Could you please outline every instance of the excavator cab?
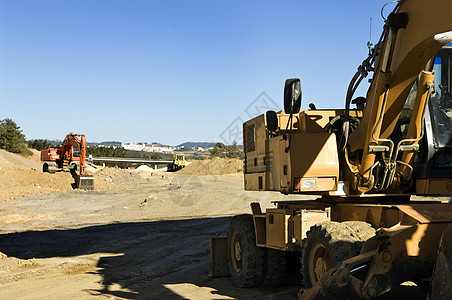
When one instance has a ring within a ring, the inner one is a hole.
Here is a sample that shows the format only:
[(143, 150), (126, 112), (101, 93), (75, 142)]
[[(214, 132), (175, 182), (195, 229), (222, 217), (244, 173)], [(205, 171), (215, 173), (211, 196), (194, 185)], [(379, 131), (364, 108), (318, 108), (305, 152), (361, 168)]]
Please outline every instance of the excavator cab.
[[(451, 71), (452, 63), (452, 43), (449, 43), (438, 52), (433, 61), (432, 71), (435, 73), (434, 82), (434, 90), (428, 102), (428, 107), (425, 112), (424, 127), (424, 134), (416, 160), (416, 168), (414, 177), (417, 182), (430, 182), (435, 181), (439, 183), (445, 178), (449, 178), (452, 173), (452, 75)], [(451, 194), (452, 188), (448, 185), (436, 184), (435, 189), (429, 188), (422, 188), (422, 184), (416, 186), (417, 194)], [(410, 105), (412, 101), (409, 96), (398, 122), (403, 123), (403, 119), (409, 119), (411, 110)], [(410, 94), (415, 94), (416, 85), (415, 83)], [(403, 125), (401, 130), (403, 133)]]

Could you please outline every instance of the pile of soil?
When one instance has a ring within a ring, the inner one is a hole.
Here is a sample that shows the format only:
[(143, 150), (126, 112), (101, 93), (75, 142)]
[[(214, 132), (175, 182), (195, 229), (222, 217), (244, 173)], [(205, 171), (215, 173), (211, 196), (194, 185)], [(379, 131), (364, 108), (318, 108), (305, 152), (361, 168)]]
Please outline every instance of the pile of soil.
[[(39, 155), (39, 151), (33, 151), (33, 155), (28, 158), (23, 157), (0, 149), (0, 200), (10, 200), (33, 195), (48, 194), (57, 191), (63, 192), (73, 190), (72, 185), (75, 181), (70, 172), (58, 172), (54, 174), (46, 173), (42, 173), (42, 163), (38, 160)], [(129, 188), (135, 183), (139, 183), (142, 178), (137, 174), (133, 174), (128, 171), (112, 168), (106, 168), (93, 174), (95, 190), (113, 190)]]
[[(0, 200), (9, 200), (34, 195), (47, 194), (57, 191), (63, 192), (73, 190), (72, 185), (75, 181), (70, 172), (59, 172), (52, 174), (42, 172), (42, 164), (40, 161), (40, 152), (32, 149), (33, 155), (27, 158), (0, 149)], [(126, 170), (107, 167), (97, 171), (93, 172), (95, 190), (114, 190), (130, 188), (141, 185), (147, 182), (146, 175), (150, 175), (163, 172), (165, 168), (156, 170), (146, 166), (142, 166), (135, 170)], [(241, 173), (243, 168), (243, 161), (239, 159), (235, 159), (213, 158), (200, 161), (196, 161), (176, 173), (196, 175), (213, 175), (234, 174)]]
[(35, 149), (28, 149), (31, 150), (32, 154), (31, 156), (27, 157), (27, 159), (40, 163), (41, 163), (41, 152)]
[(154, 171), (154, 169), (146, 165), (141, 165), (137, 168), (135, 169), (138, 171), (145, 171), (149, 172)]
[[(122, 188), (128, 188), (134, 185), (140, 184), (145, 180), (140, 176), (138, 172), (131, 170), (125, 170), (117, 168), (106, 167), (98, 171), (93, 174), (95, 182), (95, 187), (97, 190), (98, 184), (102, 185), (98, 187), (102, 187), (107, 183), (122, 186)], [(143, 171), (143, 169), (140, 170)]]
[(53, 191), (64, 191), (72, 189), (71, 184), (73, 181), (71, 174), (67, 173), (56, 174), (42, 173), (41, 169), (42, 167), (40, 162), (27, 159), (21, 156), (10, 153), (0, 149), (0, 200), (9, 200), (31, 195), (45, 194), (50, 193)]
[(182, 174), (205, 175), (214, 175), (235, 174), (243, 172), (243, 160), (237, 159), (215, 158), (195, 161), (189, 165), (178, 172)]

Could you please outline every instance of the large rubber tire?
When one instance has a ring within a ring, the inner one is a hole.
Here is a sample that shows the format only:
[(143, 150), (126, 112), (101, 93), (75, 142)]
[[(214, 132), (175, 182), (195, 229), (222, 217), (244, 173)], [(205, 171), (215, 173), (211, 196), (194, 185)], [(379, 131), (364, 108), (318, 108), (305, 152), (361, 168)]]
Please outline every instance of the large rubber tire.
[(345, 222), (341, 223), (331, 221), (319, 223), (311, 227), (307, 233), (307, 237), (303, 242), (303, 247), (301, 260), (302, 266), (302, 271), (305, 288), (310, 288), (331, 268), (339, 264), (343, 261), (359, 254), (362, 244), (376, 232), (369, 224), (362, 222)]
[(245, 214), (235, 216), (232, 218), (229, 229), (228, 246), (228, 259), (231, 276), (234, 285), (241, 287), (255, 287), (261, 285), (263, 278), (265, 248), (256, 247), (256, 240), (255, 236), (254, 223), (252, 215)]
[(436, 300), (447, 300), (452, 299), (452, 224), (449, 224), (444, 230), (441, 237), (438, 249), (438, 253), (436, 261), (434, 268), (430, 289), (427, 299)]
[(358, 240), (357, 244), (361, 245), (366, 241), (375, 235), (376, 230), (368, 223), (361, 221), (347, 221), (340, 223), (347, 226), (348, 226), (351, 231), (351, 235), (352, 233)]
[(264, 268), (262, 278), (262, 286), (278, 286), (282, 283), (286, 269), (286, 252), (278, 250), (272, 249), (267, 248), (265, 252), (264, 261)]

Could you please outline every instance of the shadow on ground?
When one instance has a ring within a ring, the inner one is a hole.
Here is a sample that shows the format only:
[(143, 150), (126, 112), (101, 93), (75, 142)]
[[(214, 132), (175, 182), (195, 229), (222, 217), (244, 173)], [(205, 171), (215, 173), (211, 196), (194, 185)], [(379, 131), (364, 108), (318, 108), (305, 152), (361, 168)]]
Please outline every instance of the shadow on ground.
[[(259, 299), (269, 294), (279, 295), (285, 299), (295, 299), (299, 287), (292, 287), (289, 291), (283, 287), (278, 288), (240, 289), (233, 286), (229, 278), (217, 278), (213, 279), (208, 277), (209, 249), (209, 237), (227, 234), (229, 222), (227, 217), (151, 222), (119, 223), (93, 226), (76, 229), (20, 232), (0, 235), (0, 251), (11, 257), (23, 259), (61, 257), (73, 257), (98, 253), (102, 253), (95, 272), (103, 277), (102, 283), (103, 288), (99, 290), (89, 290), (85, 292), (95, 295), (103, 294), (130, 299), (204, 299), (231, 299), (226, 297), (245, 299)], [(120, 289), (112, 287), (120, 285)]]
[[(87, 295), (107, 295), (129, 299), (229, 299), (233, 298), (244, 299), (296, 299), (299, 278), (294, 278), (284, 286), (275, 288), (240, 289), (233, 286), (229, 278), (217, 278), (213, 279), (208, 277), (209, 249), (208, 241), (211, 236), (226, 235), (230, 219), (226, 217), (150, 222), (120, 223), (93, 226), (77, 229), (20, 232), (0, 235), (0, 251), (11, 257), (23, 259), (39, 258), (68, 257), (101, 253), (95, 273), (102, 276), (102, 288), (98, 290), (86, 290)], [(426, 296), (418, 287), (401, 287), (395, 291), (381, 299), (422, 299)]]

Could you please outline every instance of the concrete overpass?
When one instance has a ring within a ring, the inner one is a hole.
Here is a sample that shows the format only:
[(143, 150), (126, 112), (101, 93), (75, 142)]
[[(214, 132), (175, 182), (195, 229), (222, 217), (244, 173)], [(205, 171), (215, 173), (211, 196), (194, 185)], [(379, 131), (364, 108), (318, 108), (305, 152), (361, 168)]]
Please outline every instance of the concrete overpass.
[(91, 159), (87, 158), (88, 163), (89, 162), (98, 163), (131, 163), (152, 164), (156, 165), (160, 164), (167, 164), (172, 163), (172, 161), (158, 160), (151, 160), (136, 158), (127, 158), (107, 157), (92, 157)]

